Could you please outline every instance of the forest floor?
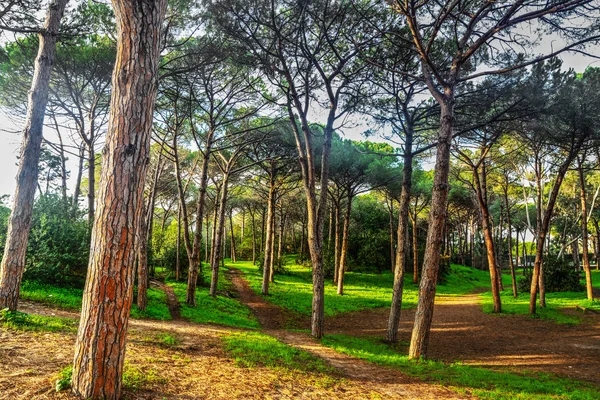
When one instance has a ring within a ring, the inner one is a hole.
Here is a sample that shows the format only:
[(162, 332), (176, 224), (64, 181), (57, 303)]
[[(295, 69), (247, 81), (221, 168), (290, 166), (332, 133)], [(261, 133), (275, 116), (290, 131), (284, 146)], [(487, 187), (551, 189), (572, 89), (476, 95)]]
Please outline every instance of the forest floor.
[[(124, 380), (124, 398), (133, 399), (260, 399), (322, 399), (406, 399), (501, 398), (571, 398), (594, 399), (600, 384), (600, 315), (587, 313), (579, 325), (567, 325), (516, 315), (497, 316), (483, 313), (478, 293), (456, 296), (441, 294), (437, 298), (428, 356), (445, 363), (407, 363), (397, 360), (398, 353), (405, 354), (415, 310), (403, 310), (400, 329), (400, 346), (393, 348), (381, 342), (387, 322), (388, 310), (382, 308), (344, 313), (326, 318), (327, 339), (318, 342), (309, 336), (309, 319), (273, 304), (254, 292), (240, 271), (231, 267), (226, 274), (239, 301), (251, 309), (263, 330), (241, 329), (188, 322), (181, 317), (180, 306), (172, 287), (154, 281), (154, 285), (165, 292), (173, 321), (134, 319), (130, 321)], [(78, 313), (49, 307), (36, 302), (22, 301), (19, 309), (25, 313), (73, 321), (60, 331), (24, 331), (0, 327), (0, 399), (73, 399), (68, 391), (56, 392), (53, 387), (61, 371), (65, 371), (72, 362)], [(590, 382), (567, 381), (552, 395), (544, 395), (546, 389), (535, 386), (540, 381), (555, 382), (555, 375)], [(473, 380), (484, 379), (481, 371), (492, 371), (493, 375), (482, 392)], [(528, 388), (510, 386), (523, 375), (535, 385)], [(369, 348), (381, 349), (381, 354), (369, 353)]]

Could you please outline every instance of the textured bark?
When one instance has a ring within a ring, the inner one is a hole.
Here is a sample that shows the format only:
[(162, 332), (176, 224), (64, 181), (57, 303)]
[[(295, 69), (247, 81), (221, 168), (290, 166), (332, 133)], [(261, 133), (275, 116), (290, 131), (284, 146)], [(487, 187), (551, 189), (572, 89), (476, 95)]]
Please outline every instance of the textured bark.
[(225, 218), (225, 210), (228, 192), (228, 183), (229, 177), (226, 173), (223, 178), (220, 195), (220, 198), (216, 221), (217, 225), (215, 230), (216, 232), (213, 243), (214, 248), (211, 263), (212, 277), (211, 275), (210, 295), (215, 297), (217, 293), (218, 283), (219, 261), (223, 252), (224, 242)]
[(413, 262), (413, 283), (417, 284), (419, 281), (419, 266), (418, 253), (417, 230), (417, 224), (418, 218), (416, 214), (411, 218), (412, 226), (412, 240)]
[(440, 250), (443, 239), (447, 208), (447, 199), (449, 187), (448, 180), (450, 161), (450, 147), (452, 136), (454, 116), (454, 93), (448, 88), (441, 104), (440, 129), (438, 135), (438, 142), (436, 148), (436, 160), (428, 229), (425, 253), (423, 262), (422, 275), (419, 287), (419, 298), (417, 306), (409, 351), (409, 358), (413, 359), (427, 356), (430, 330), (433, 316), (436, 288), (440, 259)]
[(587, 229), (588, 219), (587, 214), (588, 214), (586, 197), (585, 180), (585, 174), (583, 168), (581, 159), (579, 159), (578, 168), (580, 187), (580, 195), (582, 215), (581, 217), (582, 225), (583, 268), (585, 273), (586, 283), (587, 300), (593, 300), (593, 289), (588, 247), (588, 227)]
[(273, 242), (272, 237), (274, 233), (272, 228), (273, 226), (275, 199), (275, 186), (274, 181), (271, 177), (270, 181), (267, 205), (266, 235), (264, 254), (263, 271), (262, 292), (263, 296), (268, 294), (270, 279), (270, 270), (272, 250), (272, 244)]
[(403, 177), (399, 208), (397, 236), (396, 262), (394, 274), (393, 293), (387, 330), (386, 335), (386, 341), (393, 343), (398, 343), (398, 329), (400, 321), (404, 280), (404, 276), (408, 251), (408, 226), (410, 197), (412, 185), (412, 132), (407, 132), (405, 142), (403, 166)]
[(102, 172), (98, 192), (99, 201), (92, 232), (90, 257), (74, 359), (72, 382), (72, 389), (75, 394), (87, 399), (116, 399), (120, 397), (127, 328), (133, 294), (135, 250), (135, 241), (140, 215), (143, 211), (143, 189), (148, 160), (159, 63), (161, 27), (166, 8), (166, 0), (151, 0), (132, 2), (121, 0), (113, 0), (117, 24), (118, 46), (114, 73), (108, 133), (103, 154)]
[(3, 258), (0, 267), (0, 309), (7, 308), (12, 311), (17, 310), (21, 280), (24, 268), (27, 244), (31, 226), (31, 221), (35, 192), (38, 181), (38, 164), (40, 156), (45, 112), (48, 99), (49, 86), (51, 73), (55, 58), (56, 44), (61, 19), (68, 0), (54, 0), (49, 4), (43, 29), (39, 33), (39, 45), (38, 52), (34, 65), (34, 71), (31, 88), (29, 92), (27, 111), (19, 161), (13, 207), (8, 222), (8, 227)]
[(344, 217), (344, 224), (342, 234), (342, 241), (340, 258), (338, 275), (337, 290), (337, 295), (343, 295), (344, 276), (347, 263), (348, 245), (349, 230), (351, 211), (352, 200), (352, 196), (353, 195), (349, 194), (347, 200), (348, 203)]

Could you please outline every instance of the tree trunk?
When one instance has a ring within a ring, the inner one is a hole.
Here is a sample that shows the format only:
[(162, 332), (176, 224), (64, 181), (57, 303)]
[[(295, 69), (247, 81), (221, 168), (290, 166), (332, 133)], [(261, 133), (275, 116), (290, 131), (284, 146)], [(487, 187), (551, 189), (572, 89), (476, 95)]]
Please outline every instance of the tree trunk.
[[(574, 155), (568, 158), (560, 166), (557, 172), (555, 181), (551, 191), (547, 207), (543, 215), (542, 223), (538, 225), (539, 227), (538, 231), (537, 244), (531, 282), (529, 311), (531, 315), (536, 313), (536, 300), (538, 289), (540, 289), (540, 307), (545, 307), (542, 304), (542, 291), (539, 283), (543, 281), (542, 274), (542, 266), (545, 241), (545, 236), (548, 231), (553, 211), (562, 182), (569, 166), (573, 160)], [(572, 150), (575, 155), (580, 148), (584, 139), (582, 138), (577, 146)]]
[(252, 239), (252, 264), (255, 265), (256, 263), (256, 229), (255, 216), (254, 212), (250, 212), (251, 216)]
[(269, 284), (271, 280), (270, 277), (270, 272), (272, 249), (271, 249), (273, 241), (272, 239), (273, 233), (273, 225), (276, 189), (274, 179), (271, 174), (267, 204), (266, 234), (265, 246), (264, 250), (263, 273), (262, 289), (261, 291), (263, 295), (268, 295)]
[(492, 293), (494, 308), (493, 313), (502, 313), (501, 306), (500, 289), (498, 269), (496, 263), (494, 243), (491, 226), (491, 218), (488, 206), (484, 183), (485, 175), (485, 169), (482, 169), (482, 177), (480, 180), (478, 168), (473, 167), (472, 170), (478, 203), (482, 216), (481, 220), (487, 256), (488, 266), (490, 276)]
[(175, 279), (177, 282), (180, 280), (181, 266), (180, 258), (181, 238), (181, 206), (179, 206), (178, 209), (177, 227), (176, 250), (176, 262), (175, 275)]
[(227, 173), (223, 176), (223, 182), (222, 182), (219, 205), (217, 216), (217, 225), (215, 239), (213, 243), (214, 250), (213, 251), (213, 258), (211, 261), (211, 268), (212, 272), (210, 290), (210, 296), (216, 297), (218, 285), (219, 262), (223, 251), (225, 222), (225, 210), (228, 192), (228, 181), (229, 177)]
[(134, 276), (135, 242), (140, 214), (143, 210), (143, 190), (148, 161), (154, 107), (156, 96), (161, 30), (166, 8), (166, 0), (150, 0), (135, 2), (112, 0), (118, 28), (117, 58), (113, 76), (111, 111), (98, 193), (100, 199), (92, 232), (90, 258), (75, 352), (72, 379), (72, 389), (75, 394), (86, 399), (118, 399), (120, 395), (128, 320), (131, 306)]
[[(394, 274), (395, 266), (395, 249), (394, 231), (393, 208), (393, 198), (389, 197), (388, 214), (389, 212), (389, 226), (390, 248), (390, 260), (391, 270)], [(388, 195), (385, 199), (387, 200)]]
[(341, 206), (341, 201), (335, 202), (335, 225), (334, 229), (335, 233), (334, 232), (335, 237), (334, 252), (334, 278), (333, 280), (334, 284), (337, 284), (339, 271), (340, 249), (341, 246), (340, 241), (341, 237), (340, 232)]
[[(404, 278), (406, 260), (408, 252), (407, 240), (410, 199), (412, 184), (412, 163), (413, 159), (412, 150), (412, 143), (413, 133), (411, 127), (406, 133), (403, 162), (403, 177), (398, 215), (397, 246), (395, 258), (396, 262), (394, 270), (394, 274), (393, 293), (386, 335), (386, 340), (391, 343), (398, 343), (398, 330), (401, 312)], [(438, 259), (439, 257), (439, 248), (438, 250)]]
[(413, 283), (418, 284), (419, 272), (418, 248), (417, 235), (417, 216), (416, 211), (414, 215), (411, 219), (412, 221), (412, 230), (413, 264)]
[(93, 146), (93, 142), (88, 148), (88, 192), (87, 196), (88, 198), (88, 223), (91, 228), (94, 222), (95, 204), (95, 154)]
[(51, 73), (55, 57), (57, 38), (61, 19), (68, 0), (53, 0), (48, 7), (44, 27), (38, 35), (39, 39), (38, 53), (34, 65), (34, 73), (28, 99), (27, 114), (24, 127), (17, 176), (17, 182), (12, 210), (9, 218), (4, 253), (0, 267), (0, 309), (7, 308), (12, 311), (17, 310), (21, 280), (24, 268), (27, 244), (31, 226), (31, 220), (36, 187), (38, 179), (39, 164), (45, 112), (47, 103)]
[(232, 263), (236, 263), (236, 251), (235, 238), (233, 224), (232, 216), (232, 212), (231, 210), (229, 214), (230, 230), (231, 250), (231, 255)]
[(454, 114), (454, 96), (452, 90), (447, 89), (444, 100), (441, 104), (440, 127), (436, 149), (436, 160), (428, 229), (425, 253), (423, 263), (422, 275), (419, 288), (419, 297), (409, 351), (409, 358), (413, 359), (427, 356), (429, 337), (434, 307), (436, 287), (440, 260), (440, 248), (443, 237), (444, 226), (446, 218), (448, 189), (448, 180), (450, 160), (450, 145), (452, 137)]
[(270, 254), (269, 277), (270, 282), (274, 282), (274, 274), (275, 252), (275, 247), (276, 225), (276, 220), (275, 209), (274, 212), (271, 229), (272, 233), (271, 238), (272, 244), (271, 242), (270, 248), (271, 254)]
[[(507, 236), (508, 244), (508, 248), (509, 266), (511, 274), (511, 280), (513, 295), (514, 299), (518, 297), (516, 277), (514, 264), (512, 256), (512, 228), (510, 212), (509, 204), (508, 199), (508, 193), (506, 189), (504, 192), (504, 196), (506, 211), (508, 233)], [(518, 243), (517, 246), (517, 251), (516, 253), (518, 258)], [(517, 242), (518, 240), (518, 233), (517, 235)]]
[(593, 300), (593, 289), (588, 247), (588, 230), (587, 225), (588, 225), (586, 193), (586, 187), (585, 176), (581, 159), (579, 159), (578, 168), (580, 187), (580, 195), (582, 215), (582, 226), (583, 268), (585, 273), (586, 283), (587, 300)]
[(74, 192), (73, 201), (73, 210), (77, 212), (79, 205), (79, 199), (81, 191), (81, 184), (83, 172), (83, 167), (85, 151), (85, 147), (82, 145), (79, 150), (79, 160)]
[(349, 192), (347, 200), (348, 202), (344, 219), (344, 223), (342, 235), (342, 242), (340, 258), (339, 267), (338, 278), (337, 295), (343, 295), (343, 291), (344, 277), (347, 261), (348, 245), (348, 240), (350, 220), (351, 213), (352, 197), (351, 190)]

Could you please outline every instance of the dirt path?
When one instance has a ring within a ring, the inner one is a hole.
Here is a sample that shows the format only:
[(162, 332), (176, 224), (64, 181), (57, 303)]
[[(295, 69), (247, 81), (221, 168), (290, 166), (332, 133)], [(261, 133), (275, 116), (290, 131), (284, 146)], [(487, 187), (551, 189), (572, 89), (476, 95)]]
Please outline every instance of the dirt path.
[[(462, 296), (437, 296), (436, 305), (431, 334), (429, 353), (431, 358), (449, 362), (458, 361), (468, 364), (474, 365), (546, 372), (600, 384), (600, 319), (598, 315), (586, 314), (584, 322), (578, 325), (560, 325), (549, 321), (530, 318), (526, 316), (508, 315), (499, 316), (483, 313), (480, 304), (480, 298), (476, 293)], [(341, 333), (357, 336), (384, 336), (389, 313), (389, 309), (377, 309), (342, 315), (326, 320), (326, 333)], [(400, 333), (400, 341), (409, 342), (414, 318), (414, 310), (402, 310)]]
[(325, 360), (340, 372), (344, 378), (359, 382), (364, 385), (374, 386), (377, 393), (384, 398), (403, 399), (461, 399), (470, 397), (459, 395), (438, 385), (430, 384), (405, 376), (395, 369), (387, 368), (342, 354), (322, 345), (305, 333), (283, 330), (288, 324), (286, 312), (279, 307), (268, 302), (261, 296), (256, 294), (250, 287), (240, 271), (235, 269), (230, 269), (229, 275), (234, 286), (240, 297), (240, 301), (248, 306), (253, 312), (264, 329), (266, 333), (291, 346), (307, 351), (320, 358)]
[(176, 321), (181, 319), (180, 312), (180, 306), (177, 297), (174, 292), (173, 288), (160, 281), (156, 280), (151, 280), (150, 284), (162, 290), (166, 294), (167, 298), (167, 302), (169, 310), (172, 320)]

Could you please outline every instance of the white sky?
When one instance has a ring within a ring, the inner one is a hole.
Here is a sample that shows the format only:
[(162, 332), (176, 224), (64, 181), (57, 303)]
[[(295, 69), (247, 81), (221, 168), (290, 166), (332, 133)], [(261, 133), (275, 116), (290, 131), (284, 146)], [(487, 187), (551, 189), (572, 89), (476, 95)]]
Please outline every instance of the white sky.
[[(12, 198), (15, 188), (15, 180), (17, 169), (17, 158), (19, 151), (21, 139), (20, 131), (23, 127), (17, 126), (13, 120), (3, 113), (0, 113), (0, 195), (9, 194)], [(589, 65), (600, 66), (600, 61), (591, 59), (580, 54), (565, 54), (560, 57), (563, 59), (565, 69), (572, 68), (579, 72), (584, 71)], [(347, 139), (358, 140), (362, 139), (361, 133), (367, 129), (366, 124), (357, 123), (357, 126), (343, 130), (342, 133)], [(70, 185), (70, 190), (72, 194), (77, 165), (76, 157), (71, 156), (67, 167), (71, 170)], [(323, 113), (319, 110), (315, 110), (314, 114), (315, 120), (320, 120)], [(51, 129), (46, 129), (45, 134), (50, 141), (54, 135)], [(593, 53), (599, 54), (600, 50)], [(374, 137), (369, 140), (376, 140)]]

